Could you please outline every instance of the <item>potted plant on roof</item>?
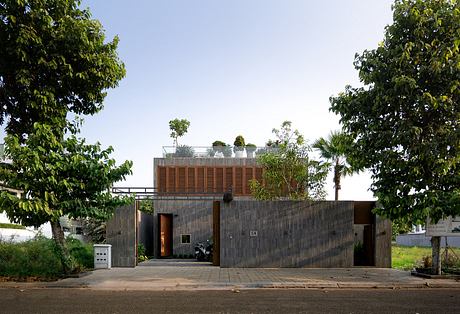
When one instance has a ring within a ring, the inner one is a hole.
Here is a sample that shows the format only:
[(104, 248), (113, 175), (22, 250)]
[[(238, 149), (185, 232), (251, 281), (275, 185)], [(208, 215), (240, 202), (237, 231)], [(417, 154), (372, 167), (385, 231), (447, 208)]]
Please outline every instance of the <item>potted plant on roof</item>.
[(225, 143), (219, 140), (217, 140), (212, 143), (212, 147), (214, 152), (214, 155), (212, 156), (219, 157), (223, 157), (223, 154), (224, 148), (226, 145)]
[(249, 143), (245, 145), (247, 146), (246, 147), (247, 157), (250, 158), (254, 158), (254, 154), (257, 148), (255, 144)]
[(234, 147), (233, 149), (235, 153), (235, 157), (238, 158), (242, 158), (244, 153), (245, 147), (245, 141), (242, 135), (238, 135), (235, 139), (234, 143)]

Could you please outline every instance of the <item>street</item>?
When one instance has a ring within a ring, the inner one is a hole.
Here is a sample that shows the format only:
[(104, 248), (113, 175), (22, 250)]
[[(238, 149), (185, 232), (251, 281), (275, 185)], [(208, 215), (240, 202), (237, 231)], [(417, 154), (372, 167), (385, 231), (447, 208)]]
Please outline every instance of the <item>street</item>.
[(23, 290), (10, 288), (11, 289), (0, 289), (0, 313), (161, 313), (414, 313), (460, 313), (460, 289), (415, 289), (411, 290), (399, 289), (368, 289), (364, 290), (352, 289), (348, 290), (342, 289), (331, 290), (323, 289), (318, 290), (302, 289), (267, 289), (232, 291), (227, 290), (201, 291), (118, 291), (79, 289), (60, 289), (56, 288), (38, 289), (27, 289)]

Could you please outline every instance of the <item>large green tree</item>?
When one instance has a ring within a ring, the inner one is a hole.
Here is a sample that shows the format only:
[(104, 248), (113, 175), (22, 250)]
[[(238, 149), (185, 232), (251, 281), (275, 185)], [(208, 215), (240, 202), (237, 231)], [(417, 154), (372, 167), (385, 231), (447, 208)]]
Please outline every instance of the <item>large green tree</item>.
[[(386, 27), (384, 40), (379, 47), (356, 56), (355, 67), (364, 86), (356, 88), (348, 86), (344, 92), (331, 99), (331, 110), (340, 115), (344, 130), (355, 139), (352, 151), (352, 161), (358, 165), (370, 169), (373, 177), (372, 189), (379, 201), (378, 213), (392, 219), (402, 219), (413, 223), (424, 222), (428, 216), (435, 221), (446, 216), (460, 214), (460, 3), (456, 0), (397, 0), (393, 6), (393, 24)], [(439, 238), (433, 238), (433, 252), (439, 249)], [(440, 264), (434, 262), (436, 272), (440, 272)]]
[(270, 142), (271, 146), (267, 148), (266, 152), (257, 157), (257, 163), (263, 167), (263, 181), (252, 180), (250, 183), (251, 192), (255, 198), (260, 200), (287, 198), (292, 199), (308, 199), (317, 200), (324, 199), (325, 195), (324, 185), (328, 169), (328, 164), (311, 159), (308, 155), (311, 149), (300, 132), (292, 129), (290, 121), (284, 121), (279, 129), (272, 129), (276, 139)]
[(125, 74), (124, 64), (118, 59), (116, 51), (118, 38), (106, 42), (101, 24), (96, 20), (91, 19), (90, 11), (79, 8), (80, 0), (0, 0), (0, 124), (6, 123), (6, 132), (24, 136), (33, 131), (34, 122), (38, 122), (63, 127), (68, 113), (83, 114), (94, 114), (100, 110), (108, 88), (114, 88)]
[(350, 138), (346, 136), (343, 132), (333, 130), (327, 138), (320, 138), (313, 143), (312, 147), (318, 150), (323, 158), (329, 161), (333, 170), (333, 179), (335, 190), (335, 200), (338, 200), (339, 196), (339, 191), (341, 188), (341, 178), (354, 173), (358, 171), (348, 163), (346, 157), (347, 153), (351, 146)]
[(100, 144), (92, 145), (86, 144), (84, 140), (72, 135), (65, 137), (52, 126), (35, 123), (33, 133), (30, 133), (22, 144), (19, 136), (10, 134), (5, 139), (5, 150), (7, 157), (12, 160), (11, 164), (0, 164), (0, 181), (4, 185), (23, 191), (21, 198), (6, 191), (0, 191), (0, 208), (6, 212), (9, 219), (14, 222), (30, 226), (38, 226), (46, 222), (51, 223), (53, 237), (62, 255), (65, 270), (70, 270), (69, 256), (64, 244), (63, 232), (58, 222), (61, 216), (67, 215), (71, 218), (84, 218), (107, 219), (112, 213), (114, 208), (133, 201), (129, 198), (112, 196), (111, 189), (114, 182), (124, 180), (125, 176), (131, 173), (131, 162), (126, 161), (119, 166), (115, 166), (115, 161), (109, 157), (113, 148), (101, 149)]

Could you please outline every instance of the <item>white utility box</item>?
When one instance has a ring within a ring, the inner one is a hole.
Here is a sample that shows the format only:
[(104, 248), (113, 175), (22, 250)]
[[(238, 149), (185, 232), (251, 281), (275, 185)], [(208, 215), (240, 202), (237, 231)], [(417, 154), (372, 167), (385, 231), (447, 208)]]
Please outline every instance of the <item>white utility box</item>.
[(94, 244), (94, 268), (97, 269), (111, 269), (111, 245), (109, 244)]

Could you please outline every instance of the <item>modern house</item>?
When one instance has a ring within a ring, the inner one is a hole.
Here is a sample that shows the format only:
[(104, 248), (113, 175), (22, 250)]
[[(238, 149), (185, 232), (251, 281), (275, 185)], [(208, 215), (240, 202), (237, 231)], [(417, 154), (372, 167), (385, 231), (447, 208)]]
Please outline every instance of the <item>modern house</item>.
[[(108, 224), (108, 242), (114, 246), (124, 245), (127, 252), (133, 252), (123, 239), (123, 234), (130, 234), (131, 240), (143, 243), (157, 258), (193, 256), (195, 243), (212, 239), (214, 243), (214, 264), (223, 267), (350, 267), (354, 265), (391, 267), (391, 223), (372, 214), (376, 202), (334, 201), (256, 201), (250, 194), (249, 180), (262, 180), (263, 169), (252, 156), (237, 157), (227, 153), (227, 157), (209, 153), (212, 148), (201, 148), (201, 154), (197, 148), (192, 148), (193, 154), (179, 156), (166, 148), (162, 158), (154, 158), (154, 188), (139, 194), (153, 201), (154, 212), (153, 217), (143, 214), (133, 214), (137, 206), (127, 207), (117, 215), (124, 218)], [(231, 191), (233, 197), (231, 201), (224, 202), (224, 193)], [(136, 232), (126, 232), (126, 221)], [(126, 261), (126, 257), (120, 257), (119, 261)], [(129, 193), (135, 190), (124, 190)]]

